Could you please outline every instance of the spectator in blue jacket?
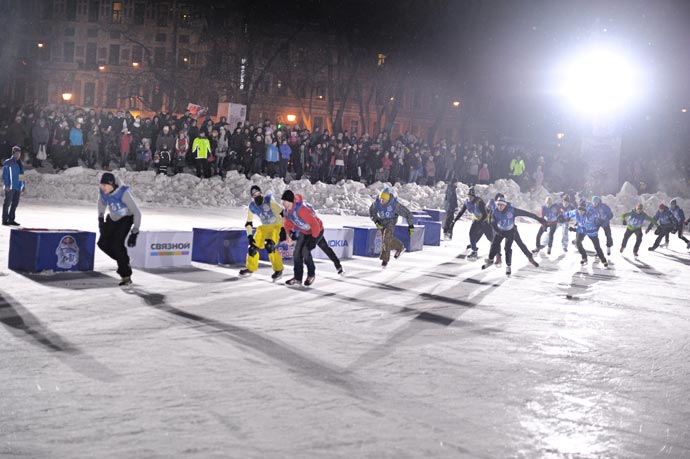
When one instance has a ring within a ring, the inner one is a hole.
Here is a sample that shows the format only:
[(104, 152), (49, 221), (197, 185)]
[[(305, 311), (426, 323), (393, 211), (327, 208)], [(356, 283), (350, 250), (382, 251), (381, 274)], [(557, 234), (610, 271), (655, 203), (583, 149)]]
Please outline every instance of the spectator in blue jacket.
[(81, 125), (78, 121), (70, 130), (69, 136), (70, 146), (70, 150), (68, 163), (69, 167), (75, 167), (79, 165), (79, 160), (82, 156), (83, 151), (84, 139), (83, 133), (81, 129)]
[(575, 209), (564, 213), (564, 216), (575, 220), (576, 226), (568, 229), (576, 233), (576, 245), (582, 257), (581, 264), (586, 265), (588, 261), (586, 252), (582, 244), (585, 235), (591, 239), (596, 251), (597, 255), (605, 267), (609, 266), (601, 248), (598, 236), (598, 231), (601, 225), (601, 221), (598, 211), (592, 206), (587, 207), (585, 202), (581, 201), (576, 211)]
[(3, 180), (5, 195), (3, 206), (2, 219), (2, 225), (11, 226), (20, 226), (15, 220), (15, 212), (18, 205), (21, 193), (25, 190), (24, 171), (24, 166), (21, 160), (21, 147), (15, 145), (12, 149), (11, 157), (3, 163)]
[(267, 165), (267, 174), (272, 178), (275, 176), (278, 168), (280, 158), (279, 157), (280, 153), (276, 142), (275, 140), (267, 145), (265, 156), (266, 161)]
[(288, 169), (288, 165), (292, 152), (292, 148), (287, 144), (287, 139), (283, 139), (281, 144), (279, 148), (280, 156), (280, 177), (284, 179), (286, 178)]
[(601, 229), (603, 229), (606, 239), (607, 255), (611, 255), (611, 247), (613, 246), (613, 242), (610, 225), (610, 222), (613, 217), (613, 213), (608, 205), (602, 202), (600, 196), (593, 196), (591, 200), (592, 206), (597, 212), (601, 221)]

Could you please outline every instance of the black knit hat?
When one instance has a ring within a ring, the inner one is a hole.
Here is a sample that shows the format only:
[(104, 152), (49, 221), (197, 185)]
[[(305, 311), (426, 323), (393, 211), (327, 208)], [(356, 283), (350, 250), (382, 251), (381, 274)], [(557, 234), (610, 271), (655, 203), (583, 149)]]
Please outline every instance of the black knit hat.
[(468, 196), (475, 197), (476, 197), (475, 187), (470, 187), (468, 191)]
[(282, 195), (281, 200), (282, 200), (294, 203), (294, 199), (295, 199), (294, 193), (290, 190), (286, 190)]
[(260, 187), (256, 185), (252, 185), (250, 189), (250, 196), (254, 194), (255, 191), (259, 191), (257, 192), (261, 193), (261, 191)]
[(108, 172), (106, 172), (101, 176), (100, 183), (103, 184), (109, 184), (113, 186), (117, 185), (116, 184), (116, 180), (115, 177), (112, 173)]

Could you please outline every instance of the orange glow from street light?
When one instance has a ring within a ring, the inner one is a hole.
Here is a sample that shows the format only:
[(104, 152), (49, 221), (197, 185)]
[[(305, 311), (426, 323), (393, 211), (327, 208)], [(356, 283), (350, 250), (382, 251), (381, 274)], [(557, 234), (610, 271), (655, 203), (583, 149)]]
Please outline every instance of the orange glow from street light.
[(62, 99), (67, 102), (68, 101), (70, 101), (73, 95), (71, 94), (73, 93), (66, 92), (62, 94)]
[(683, 113), (687, 113), (687, 109), (686, 108), (682, 108), (681, 111)]
[(39, 42), (37, 45), (38, 48), (43, 48), (44, 46), (44, 44)]
[(139, 62), (132, 62), (132, 66), (135, 67), (139, 67), (140, 63), (139, 65)]
[(460, 105), (460, 101), (453, 101), (452, 104), (455, 107), (459, 107)]
[(292, 114), (288, 114), (286, 117), (287, 121), (291, 123), (294, 123), (296, 120), (296, 115)]
[(101, 71), (104, 71), (106, 68), (106, 66), (102, 65), (101, 65), (97, 68)]

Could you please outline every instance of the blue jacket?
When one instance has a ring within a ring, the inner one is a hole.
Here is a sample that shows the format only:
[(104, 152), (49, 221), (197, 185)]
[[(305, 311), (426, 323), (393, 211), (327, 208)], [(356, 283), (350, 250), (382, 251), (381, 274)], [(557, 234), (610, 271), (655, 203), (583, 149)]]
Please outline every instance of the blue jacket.
[(599, 228), (601, 225), (601, 220), (598, 211), (591, 206), (589, 206), (584, 215), (581, 215), (577, 209), (566, 212), (563, 214), (576, 222), (576, 232), (591, 237), (597, 237)]
[(489, 202), (488, 206), (491, 211), (491, 222), (493, 227), (500, 231), (505, 231), (503, 232), (511, 231), (515, 225), (515, 218), (520, 216), (529, 217), (541, 222), (543, 220), (535, 214), (513, 207), (511, 203), (508, 203), (501, 213), (496, 206), (495, 202), (492, 198)]
[(678, 222), (678, 227), (682, 227), (683, 223), (685, 220), (685, 215), (683, 210), (678, 206), (676, 206), (675, 209), (673, 207), (669, 207), (673, 215), (676, 219)]
[(3, 182), (5, 187), (9, 187), (11, 190), (20, 191), (25, 189), (24, 170), (23, 163), (19, 160), (15, 160), (14, 157), (11, 157), (3, 163)]
[(267, 146), (266, 151), (266, 160), (269, 162), (278, 162), (279, 160), (279, 152), (278, 148), (275, 144), (271, 144)]
[(638, 214), (634, 209), (622, 215), (622, 220), (625, 225), (627, 222), (627, 230), (634, 231), (641, 228), (645, 221), (645, 220), (649, 220), (653, 224), (657, 224), (656, 220), (655, 220), (643, 211)]
[(83, 135), (82, 131), (73, 127), (73, 128), (70, 129), (69, 139), (70, 141), (70, 145), (75, 146), (82, 146), (83, 144)]
[(562, 212), (562, 207), (560, 203), (555, 203), (550, 206), (542, 205), (541, 212), (541, 217), (545, 220), (547, 225), (552, 225), (556, 223), (558, 218)]
[(609, 206), (601, 202), (596, 206), (590, 206), (598, 213), (600, 220), (602, 220), (601, 226), (605, 226), (609, 224), (610, 220), (613, 219), (613, 214)]
[(282, 159), (289, 159), (291, 155), (291, 149), (289, 145), (287, 144), (281, 144), (279, 148), (279, 150), (281, 154)]
[[(659, 227), (676, 229), (678, 223), (676, 219), (668, 207), (663, 210), (658, 210), (654, 216), (654, 218), (657, 222)], [(652, 226), (650, 223), (650, 227)]]

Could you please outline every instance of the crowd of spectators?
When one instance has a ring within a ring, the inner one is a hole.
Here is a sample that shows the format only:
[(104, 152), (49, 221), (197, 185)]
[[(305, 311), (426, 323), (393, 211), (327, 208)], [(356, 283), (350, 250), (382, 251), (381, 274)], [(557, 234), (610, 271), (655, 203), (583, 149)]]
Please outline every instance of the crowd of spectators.
[[(506, 143), (497, 148), (487, 141), (477, 143), (450, 141), (442, 138), (433, 144), (408, 132), (394, 139), (384, 132), (373, 135), (344, 132), (333, 133), (316, 127), (312, 131), (296, 126), (281, 126), (269, 121), (230, 126), (224, 117), (195, 119), (187, 112), (178, 117), (163, 113), (142, 119), (126, 111), (113, 112), (81, 109), (66, 105), (58, 107), (25, 106), (14, 109), (0, 108), (0, 158), (9, 157), (11, 146), (18, 145), (22, 147), (27, 165), (44, 171), (51, 167), (55, 170), (78, 166), (108, 170), (123, 167), (138, 171), (153, 169), (157, 172), (171, 175), (188, 172), (205, 179), (215, 174), (224, 177), (229, 170), (235, 170), (249, 177), (256, 173), (288, 180), (306, 178), (313, 182), (336, 183), (344, 178), (371, 184), (376, 181), (433, 185), (440, 181), (458, 180), (466, 184), (489, 183), (501, 178), (513, 178), (525, 191), (545, 186), (552, 190), (582, 189), (581, 177), (572, 171), (582, 170), (578, 155), (557, 150), (539, 151)], [(643, 168), (638, 161), (634, 169), (636, 185), (645, 182)], [(199, 138), (208, 139), (209, 149), (199, 148)]]

